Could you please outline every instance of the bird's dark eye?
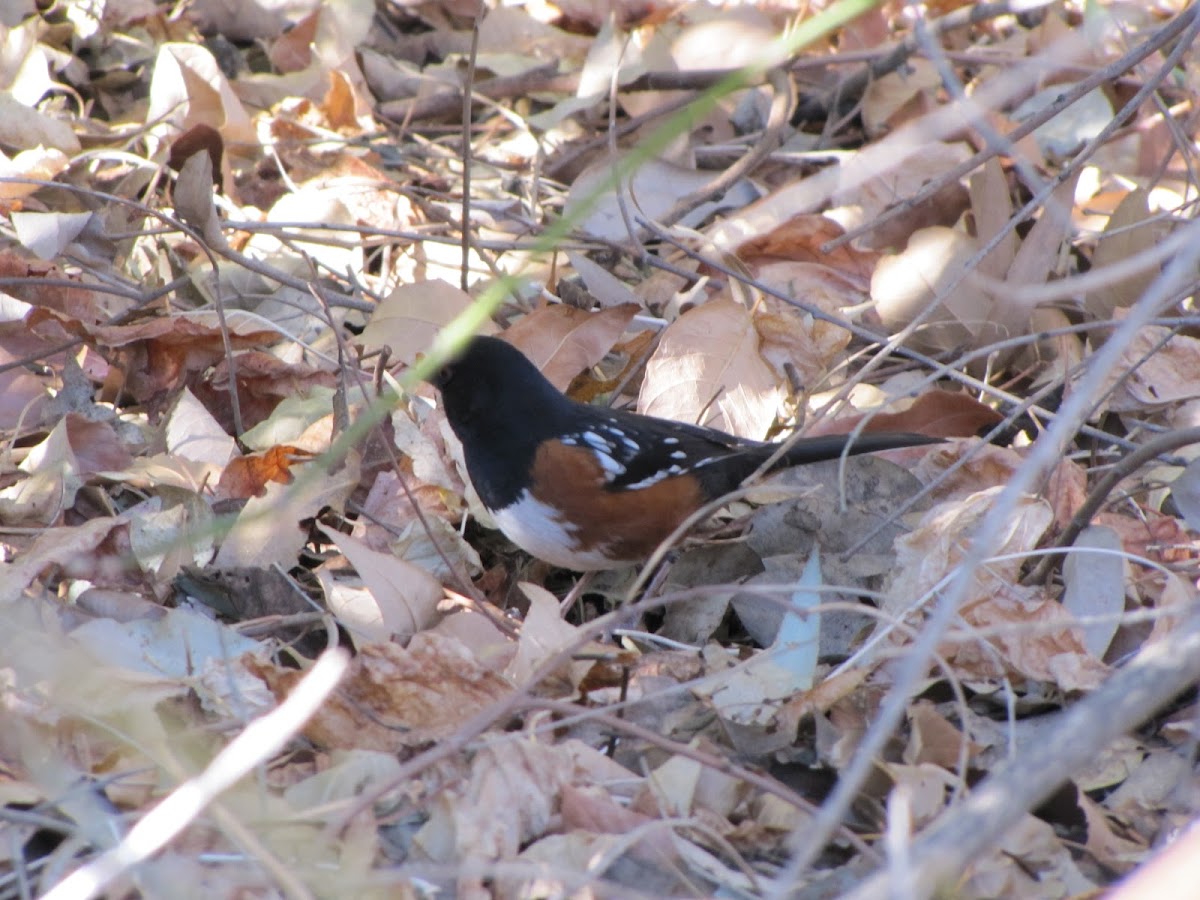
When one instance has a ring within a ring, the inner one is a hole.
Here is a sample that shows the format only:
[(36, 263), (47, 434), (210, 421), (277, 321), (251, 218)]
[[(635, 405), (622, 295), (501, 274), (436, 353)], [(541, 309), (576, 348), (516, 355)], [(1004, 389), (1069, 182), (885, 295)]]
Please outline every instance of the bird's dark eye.
[(432, 384), (440, 390), (449, 384), (455, 377), (457, 373), (456, 368), (453, 364), (447, 364), (442, 367), (430, 380)]

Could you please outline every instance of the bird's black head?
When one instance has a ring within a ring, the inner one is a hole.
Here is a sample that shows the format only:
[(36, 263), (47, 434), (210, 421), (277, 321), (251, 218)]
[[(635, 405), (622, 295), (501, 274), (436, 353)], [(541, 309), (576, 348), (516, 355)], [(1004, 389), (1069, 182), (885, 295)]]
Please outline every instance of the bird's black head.
[(441, 391), (445, 413), (457, 433), (459, 428), (506, 418), (524, 424), (537, 420), (539, 410), (552, 411), (556, 405), (566, 402), (561, 393), (549, 383), (532, 362), (517, 348), (498, 338), (479, 336), (472, 339), (455, 359), (445, 365), (430, 381)]
[(483, 497), (489, 508), (500, 508), (516, 497), (508, 496), (514, 486), (508, 484), (511, 474), (527, 471), (539, 443), (557, 432), (569, 418), (573, 404), (556, 389), (518, 349), (497, 338), (481, 336), (471, 340), (457, 358), (445, 365), (430, 381), (441, 391), (442, 405), (450, 425), (464, 447), (468, 471), (482, 497), (487, 485), (504, 496)]

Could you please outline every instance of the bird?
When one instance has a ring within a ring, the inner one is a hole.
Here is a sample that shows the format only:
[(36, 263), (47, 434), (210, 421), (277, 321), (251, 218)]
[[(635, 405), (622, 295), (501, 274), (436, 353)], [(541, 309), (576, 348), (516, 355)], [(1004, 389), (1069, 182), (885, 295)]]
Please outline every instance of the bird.
[[(524, 551), (555, 566), (580, 572), (617, 568), (644, 561), (692, 512), (737, 488), (778, 450), (778, 444), (742, 439), (711, 428), (577, 402), (562, 394), (517, 347), (497, 337), (477, 336), (429, 379), (440, 393), (444, 415), (462, 446), (468, 476), (483, 504), (505, 536)], [(869, 452), (936, 443), (941, 440), (910, 432), (802, 437), (787, 450), (772, 470)]]

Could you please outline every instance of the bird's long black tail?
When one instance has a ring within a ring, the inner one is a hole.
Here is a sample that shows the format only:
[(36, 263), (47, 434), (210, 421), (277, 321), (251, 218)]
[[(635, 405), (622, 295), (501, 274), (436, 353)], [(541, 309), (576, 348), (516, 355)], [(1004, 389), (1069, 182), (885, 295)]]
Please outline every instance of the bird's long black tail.
[(787, 451), (775, 467), (788, 467), (839, 458), (844, 452), (848, 455), (856, 455), (892, 449), (941, 443), (943, 439), (929, 437), (913, 433), (871, 433), (854, 437), (847, 435), (831, 435), (803, 438)]

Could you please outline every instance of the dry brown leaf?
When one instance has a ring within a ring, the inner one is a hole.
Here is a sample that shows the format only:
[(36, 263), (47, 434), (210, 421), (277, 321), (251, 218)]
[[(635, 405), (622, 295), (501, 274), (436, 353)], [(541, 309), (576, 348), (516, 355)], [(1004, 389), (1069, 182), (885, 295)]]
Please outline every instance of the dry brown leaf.
[(930, 110), (933, 104), (931, 95), (941, 88), (942, 82), (941, 76), (933, 62), (919, 57), (908, 59), (906, 66), (871, 81), (864, 94), (862, 112), (865, 127), (869, 135), (876, 137)]
[[(876, 413), (871, 415), (863, 433), (904, 432), (922, 434), (932, 437), (974, 437), (998, 424), (1003, 418), (999, 413), (966, 394), (933, 389), (919, 396), (907, 409), (897, 413)], [(850, 433), (865, 414), (820, 421), (805, 433), (812, 435)]]
[[(1025, 455), (1016, 450), (973, 441), (965, 441), (943, 444), (922, 455), (915, 471), (923, 483), (937, 482), (938, 487), (934, 496), (938, 500), (963, 500), (981, 490), (1008, 484), (1016, 468), (1022, 464)], [(958, 465), (962, 456), (966, 461), (946, 478), (941, 477), (950, 467)]]
[(273, 40), (268, 51), (268, 56), (275, 70), (280, 73), (298, 72), (308, 67), (312, 61), (312, 43), (316, 37), (318, 26), (321, 18), (322, 10), (318, 7), (305, 16), (291, 28), (285, 31)]
[[(999, 160), (994, 157), (986, 162), (980, 171), (970, 179), (971, 209), (975, 224), (975, 235), (981, 247), (989, 244), (1001, 230), (1006, 228), (1013, 212), (1009, 183)], [(1017, 252), (1019, 241), (1015, 232), (1009, 229), (997, 246), (982, 259), (976, 268), (979, 273), (997, 279), (1002, 279), (1007, 275)]]
[[(848, 229), (870, 222), (902, 198), (913, 196), (928, 183), (969, 157), (972, 149), (966, 144), (923, 140), (919, 154), (902, 153), (900, 165), (877, 158), (886, 145), (886, 140), (879, 144), (844, 158), (834, 173), (836, 181), (830, 201), (834, 205), (824, 213)], [(900, 215), (888, 228), (884, 235), (867, 234), (864, 245), (878, 248), (903, 246), (909, 236), (930, 225), (948, 226), (954, 223), (968, 203), (966, 191), (954, 184), (938, 192), (931, 200)]]
[[(509, 696), (514, 688), (504, 679), (477, 661), (466, 647), (450, 638), (427, 633), (416, 635), (406, 649), (396, 644), (368, 644), (361, 647), (345, 679), (306, 727), (304, 733), (320, 747), (327, 749), (350, 748), (397, 752), (450, 736), (473, 715)], [(304, 673), (255, 661), (248, 668), (265, 682), (279, 700), (286, 696)]]
[(249, 498), (222, 542), (214, 563), (223, 568), (261, 568), (277, 564), (290, 566), (309, 535), (303, 521), (313, 517), (327, 505), (341, 509), (359, 481), (357, 457), (352, 454), (348, 458), (348, 464), (324, 478), (301, 478), (291, 485), (269, 484), (264, 496)]
[(764, 234), (750, 238), (736, 247), (734, 253), (744, 264), (753, 269), (771, 262), (783, 261), (814, 263), (831, 269), (865, 289), (869, 282), (880, 255), (873, 251), (862, 251), (845, 244), (829, 253), (822, 252), (821, 245), (844, 234), (844, 230), (837, 222), (818, 214), (806, 214), (792, 217)]
[[(205, 370), (225, 357), (225, 344), (220, 323), (215, 313), (199, 313), (150, 319), (130, 325), (94, 325), (53, 313), (46, 309), (36, 308), (25, 317), (28, 329), (48, 336), (63, 332), (92, 342), (111, 356), (113, 364), (127, 376), (124, 387), (154, 410), (159, 410), (170, 394), (180, 386), (188, 376)], [(234, 350), (276, 343), (280, 337), (278, 332), (264, 328), (261, 320), (230, 310), (225, 319), (229, 342)]]
[(985, 630), (996, 626), (1002, 630), (984, 643), (969, 639), (941, 648), (948, 660), (969, 677), (988, 679), (1014, 673), (1024, 677), (1053, 684), (1065, 691), (1089, 690), (1100, 686), (1108, 672), (1108, 667), (1087, 651), (1080, 629), (1058, 601), (1046, 590), (1009, 584), (991, 586), (991, 594), (967, 606), (963, 612), (964, 619), (972, 626)]
[(205, 124), (217, 129), (227, 145), (255, 144), (256, 136), (251, 119), (210, 51), (201, 44), (167, 43), (159, 47), (154, 65), (145, 122), (152, 131), (168, 140), (198, 124)]
[(932, 764), (952, 772), (958, 771), (961, 756), (965, 744), (966, 752), (964, 759), (968, 764), (981, 748), (943, 717), (929, 701), (921, 700), (911, 706), (908, 713), (910, 729), (909, 740), (903, 755), (904, 761), (910, 765)]
[(750, 439), (764, 438), (776, 417), (781, 395), (773, 372), (759, 354), (759, 338), (749, 311), (730, 300), (716, 300), (687, 312), (664, 330), (659, 345), (648, 364), (637, 404), (640, 413), (711, 427)]
[(592, 665), (590, 661), (572, 662), (566, 652), (580, 645), (579, 629), (562, 619), (558, 599), (543, 588), (523, 581), (519, 586), (530, 602), (530, 607), (521, 628), (516, 655), (505, 671), (506, 677), (516, 685), (526, 687), (535, 672), (545, 663), (562, 654), (562, 667), (570, 672), (570, 693), (574, 692)]
[[(1118, 364), (1110, 371), (1103, 395), (1105, 408), (1119, 412), (1142, 412), (1169, 404), (1176, 404), (1200, 397), (1200, 340), (1189, 335), (1174, 333), (1169, 327), (1153, 325), (1140, 329), (1125, 349)], [(1119, 308), (1112, 313), (1114, 322), (1122, 321), (1126, 311)]]
[[(306, 363), (284, 361), (274, 354), (251, 349), (237, 355), (234, 367), (242, 425), (247, 431), (270, 417), (282, 400), (312, 394), (316, 388), (335, 388), (339, 377), (328, 368)], [(208, 371), (203, 379), (192, 386), (192, 391), (228, 433), (234, 432), (229, 395), (231, 365), (227, 358), (223, 358)]]
[(53, 567), (71, 568), (82, 577), (99, 562), (94, 551), (116, 530), (127, 527), (124, 517), (106, 518), (92, 518), (79, 526), (47, 529), (38, 536), (31, 546), (11, 562), (0, 563), (0, 602), (7, 603), (15, 601), (34, 580)]
[[(1165, 236), (1163, 226), (1150, 220), (1149, 194), (1144, 190), (1139, 188), (1129, 192), (1113, 212), (1097, 245), (1092, 258), (1093, 272), (1102, 271), (1103, 267), (1119, 262), (1150, 249)], [(1085, 304), (1090, 313), (1101, 321), (1108, 320), (1115, 309), (1129, 306), (1142, 295), (1158, 273), (1152, 269), (1116, 282), (1086, 295)]]
[(70, 165), (70, 158), (61, 150), (39, 146), (34, 149), (23, 150), (11, 158), (0, 152), (0, 178), (5, 180), (0, 183), (0, 199), (9, 204), (27, 197), (40, 189), (39, 185), (21, 182), (51, 181)]
[(434, 807), (431, 818), (414, 837), (415, 844), (437, 862), (449, 862), (505, 860), (514, 858), (522, 846), (545, 834), (558, 807), (560, 791), (567, 785), (604, 783), (608, 780), (633, 780), (633, 774), (577, 740), (568, 740), (553, 746), (519, 738), (481, 749), (472, 760), (468, 778), (446, 790), (443, 802)]
[(1098, 803), (1081, 791), (1077, 795), (1079, 806), (1087, 821), (1087, 840), (1085, 846), (1095, 860), (1112, 871), (1125, 875), (1146, 858), (1150, 849), (1148, 842), (1134, 832), (1120, 826), (1119, 822)]
[(974, 861), (957, 888), (966, 897), (1018, 897), (1042, 900), (1065, 896), (1082, 896), (1092, 893), (1095, 887), (1078, 869), (1070, 851), (1056, 835), (1049, 824), (1031, 815), (1025, 815), (1016, 827), (1009, 830), (993, 853)]
[(543, 306), (524, 317), (504, 332), (503, 337), (523, 352), (557, 388), (564, 391), (581, 371), (600, 362), (621, 336), (639, 310), (636, 304), (629, 303), (605, 308), (593, 313), (560, 304)]
[(75, 462), (81, 475), (88, 476), (103, 472), (122, 470), (133, 462), (133, 456), (108, 422), (90, 420), (76, 413), (68, 413), (64, 418), (68, 441), (74, 455)]
[[(849, 330), (826, 320), (814, 317), (773, 297), (764, 296), (754, 312), (753, 322), (760, 339), (760, 352), (763, 358), (773, 366), (779, 378), (789, 377), (788, 367), (794, 368), (802, 386), (810, 390), (819, 387), (841, 358), (851, 339)], [(806, 301), (836, 314), (847, 301), (845, 282), (823, 267), (806, 264), (769, 264), (758, 271), (758, 278), (768, 284), (774, 283), (786, 292), (805, 297)], [(786, 276), (787, 283), (779, 286), (776, 275)], [(813, 282), (814, 277), (821, 282), (819, 286)]]
[[(603, 834), (625, 834), (654, 820), (652, 816), (630, 809), (617, 803), (608, 793), (593, 787), (578, 787), (568, 784), (561, 789), (561, 814), (565, 828)], [(661, 864), (676, 857), (675, 846), (664, 829), (645, 830), (646, 837), (635, 844), (631, 849), (632, 853), (644, 859)]]
[[(1108, 668), (1085, 650), (1081, 634), (1070, 616), (1046, 589), (1016, 585), (1020, 567), (1020, 555), (1033, 549), (1050, 523), (1051, 511), (1043, 501), (1027, 498), (1016, 510), (994, 559), (976, 573), (960, 614), (969, 625), (986, 631), (976, 640), (969, 629), (963, 637), (944, 645), (941, 651), (954, 666), (972, 678), (997, 678), (1008, 673), (1057, 684), (1064, 690), (1092, 689), (1101, 683)], [(897, 540), (897, 575), (884, 608), (897, 615), (905, 614), (910, 605), (932, 591), (963, 557), (967, 541), (998, 488), (976, 493), (961, 501), (945, 502), (929, 511), (918, 528)], [(999, 626), (998, 634), (987, 633), (991, 626)]]
[[(113, 312), (106, 297), (93, 291), (76, 275), (69, 274), (54, 264), (31, 261), (12, 249), (0, 250), (0, 276), (6, 283), (5, 292), (33, 306), (55, 311), (82, 322), (100, 322)], [(78, 286), (61, 286), (64, 281), (78, 282)], [(32, 329), (32, 324), (27, 317), (25, 325)], [(7, 322), (9, 327), (17, 323)]]
[(50, 148), (70, 156), (78, 153), (81, 149), (79, 139), (68, 123), (43, 113), (29, 105), (14, 98), (10, 92), (6, 91), (0, 95), (0, 144), (10, 148)]
[(1179, 519), (1139, 506), (1137, 517), (1112, 513), (1101, 513), (1094, 517), (1093, 524), (1108, 526), (1120, 535), (1123, 549), (1128, 553), (1169, 564), (1193, 559), (1198, 555), (1192, 539), (1185, 526)]
[(888, 763), (885, 770), (893, 781), (891, 796), (901, 790), (904, 794), (913, 828), (919, 828), (929, 823), (945, 809), (953, 779), (944, 768), (930, 763), (907, 765)]

